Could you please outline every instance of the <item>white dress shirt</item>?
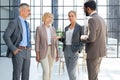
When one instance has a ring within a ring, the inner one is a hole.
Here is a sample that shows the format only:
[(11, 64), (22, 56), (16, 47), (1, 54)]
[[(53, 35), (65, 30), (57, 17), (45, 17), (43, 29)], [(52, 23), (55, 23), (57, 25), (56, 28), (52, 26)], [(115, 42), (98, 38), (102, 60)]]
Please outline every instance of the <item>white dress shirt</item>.
[(46, 27), (47, 37), (48, 46), (49, 45), (51, 45), (51, 34), (50, 27)]
[(75, 28), (71, 29), (69, 28), (67, 32), (66, 30), (66, 45), (71, 45), (72, 43), (71, 44), (72, 40), (72, 37), (74, 29)]

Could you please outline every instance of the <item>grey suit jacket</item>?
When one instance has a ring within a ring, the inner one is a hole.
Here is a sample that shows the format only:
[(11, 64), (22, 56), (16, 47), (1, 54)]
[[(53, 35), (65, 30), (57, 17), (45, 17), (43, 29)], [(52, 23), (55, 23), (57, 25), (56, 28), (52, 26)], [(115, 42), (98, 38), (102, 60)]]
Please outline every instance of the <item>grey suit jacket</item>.
[[(80, 50), (80, 48), (84, 47), (83, 46), (83, 44), (80, 39), (80, 38), (83, 33), (83, 29), (80, 25), (76, 23), (75, 26), (75, 28), (73, 32), (72, 38), (72, 42), (70, 43), (72, 43), (71, 48), (72, 52), (76, 52)], [(66, 32), (70, 26), (69, 24), (65, 29), (65, 31), (64, 36), (60, 39), (58, 40), (62, 41), (64, 46), (63, 47), (63, 52), (64, 50), (66, 45), (65, 42), (66, 36)]]
[(106, 35), (107, 32), (105, 23), (104, 19), (97, 15), (99, 14), (95, 13), (91, 15), (89, 20), (88, 21), (88, 28), (89, 34), (88, 38), (86, 42), (86, 48), (87, 58), (95, 58), (102, 57), (106, 55), (106, 37), (107, 33)]
[(3, 38), (5, 42), (8, 47), (7, 51), (7, 55), (8, 57), (12, 57), (13, 55), (13, 51), (15, 51), (19, 45), (21, 40), (22, 40), (22, 33), (23, 31), (19, 17), (17, 18), (16, 19), (9, 22), (8, 26), (5, 31), (3, 37)]

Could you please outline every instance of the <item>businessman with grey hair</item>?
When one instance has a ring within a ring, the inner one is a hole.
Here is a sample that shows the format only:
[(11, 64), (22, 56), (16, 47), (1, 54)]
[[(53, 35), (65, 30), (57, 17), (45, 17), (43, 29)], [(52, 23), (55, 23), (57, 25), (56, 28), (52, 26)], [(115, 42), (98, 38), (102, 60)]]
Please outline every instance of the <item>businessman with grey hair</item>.
[(13, 70), (13, 79), (11, 80), (20, 80), (20, 76), (21, 78), (21, 80), (29, 80), (29, 75), (30, 63), (31, 51), (30, 47), (31, 49), (30, 34), (30, 30), (28, 22), (26, 20), (27, 16), (28, 18), (31, 13), (30, 12), (30, 7), (29, 5), (25, 3), (21, 3), (19, 7), (19, 17), (18, 17), (15, 19), (9, 22), (8, 26), (5, 32), (4, 33), (3, 38), (8, 48), (7, 51), (7, 56), (12, 58)]

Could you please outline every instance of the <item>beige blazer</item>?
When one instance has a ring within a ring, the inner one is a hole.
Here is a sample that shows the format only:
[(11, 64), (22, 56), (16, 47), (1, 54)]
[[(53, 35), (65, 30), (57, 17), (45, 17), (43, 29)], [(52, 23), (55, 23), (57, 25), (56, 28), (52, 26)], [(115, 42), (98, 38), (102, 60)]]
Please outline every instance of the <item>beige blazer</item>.
[(86, 42), (86, 48), (87, 58), (97, 58), (102, 57), (106, 55), (106, 42), (107, 30), (104, 19), (97, 15), (99, 14), (95, 13), (90, 16), (91, 17), (88, 21), (88, 25), (89, 29), (88, 27), (89, 31), (88, 29), (89, 33), (88, 38)]
[[(40, 52), (40, 55), (41, 59), (44, 59), (46, 56), (48, 48), (47, 37), (47, 33), (44, 25), (40, 26), (38, 26), (36, 30), (36, 35), (35, 46), (35, 50), (36, 52)], [(52, 54), (50, 55), (54, 58), (56, 58), (56, 55), (58, 55), (58, 47), (57, 40), (54, 40), (52, 37), (51, 41), (51, 45), (52, 49), (51, 48)], [(56, 32), (54, 28), (55, 27), (52, 27), (50, 28), (51, 32), (51, 36), (56, 36)]]

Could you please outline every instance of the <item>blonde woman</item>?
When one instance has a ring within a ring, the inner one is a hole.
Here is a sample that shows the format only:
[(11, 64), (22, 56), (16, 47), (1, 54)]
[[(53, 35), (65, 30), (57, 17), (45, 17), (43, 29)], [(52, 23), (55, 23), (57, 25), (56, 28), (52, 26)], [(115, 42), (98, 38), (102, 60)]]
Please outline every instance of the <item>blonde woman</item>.
[(55, 40), (56, 32), (53, 26), (51, 26), (51, 25), (53, 21), (53, 16), (54, 18), (53, 14), (52, 14), (48, 12), (44, 13), (44, 14), (42, 18), (43, 22), (42, 26), (38, 26), (36, 30), (36, 38), (35, 45), (36, 57), (36, 61), (41, 63), (41, 64), (43, 71), (43, 80), (51, 80), (51, 77), (53, 65), (56, 59), (57, 62), (58, 58), (58, 53), (57, 40)]

